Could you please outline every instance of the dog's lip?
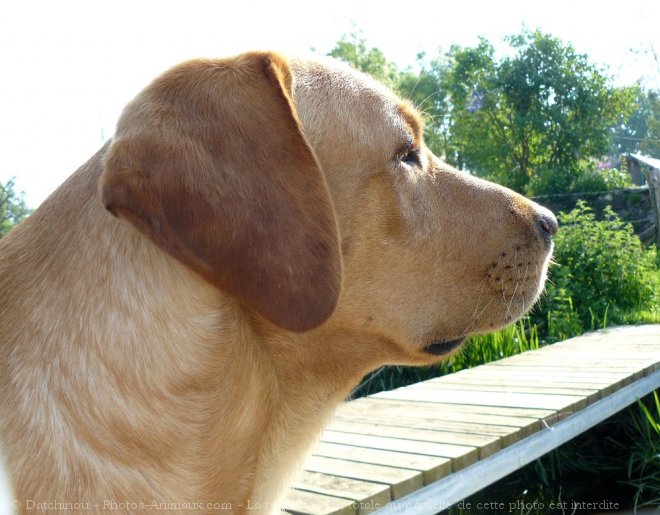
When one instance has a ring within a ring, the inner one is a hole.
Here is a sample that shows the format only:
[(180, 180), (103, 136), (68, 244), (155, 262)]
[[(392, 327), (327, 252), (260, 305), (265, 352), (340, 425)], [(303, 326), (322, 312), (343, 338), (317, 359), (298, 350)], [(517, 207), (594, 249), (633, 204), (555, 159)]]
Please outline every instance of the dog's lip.
[(435, 355), (441, 355), (446, 354), (458, 348), (466, 339), (466, 337), (462, 337), (457, 339), (451, 340), (434, 341), (424, 349), (427, 353)]

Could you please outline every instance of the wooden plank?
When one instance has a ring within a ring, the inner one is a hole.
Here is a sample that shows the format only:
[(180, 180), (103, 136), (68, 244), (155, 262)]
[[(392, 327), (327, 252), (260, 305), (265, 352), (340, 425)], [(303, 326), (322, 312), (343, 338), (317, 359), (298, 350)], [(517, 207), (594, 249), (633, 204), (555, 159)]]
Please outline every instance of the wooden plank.
[(545, 345), (537, 349), (525, 352), (535, 352), (539, 350), (555, 349), (557, 351), (568, 349), (573, 349), (577, 352), (592, 351), (599, 351), (602, 349), (608, 352), (620, 352), (624, 353), (629, 349), (641, 349), (652, 352), (660, 349), (658, 342), (660, 335), (633, 336), (632, 338), (618, 339), (609, 337), (602, 339), (597, 334), (595, 338), (591, 335), (584, 335), (583, 337), (566, 340), (549, 345)]
[(540, 348), (523, 352), (511, 357), (539, 354), (540, 355), (556, 354), (573, 355), (578, 355), (586, 357), (587, 359), (600, 356), (615, 355), (624, 357), (626, 359), (637, 359), (637, 352), (641, 357), (645, 354), (657, 354), (660, 350), (660, 345), (657, 344), (657, 340), (660, 336), (655, 336), (655, 345), (643, 341), (637, 342), (631, 341), (624, 343), (611, 342), (607, 340), (596, 340), (584, 339), (573, 341), (568, 340), (554, 344), (542, 346)]
[[(615, 337), (612, 338), (615, 328), (610, 328), (585, 334), (555, 343), (554, 345), (566, 346), (593, 345), (601, 343), (605, 346), (624, 348), (628, 345), (643, 344), (645, 343), (657, 345), (657, 339), (660, 334), (655, 334), (638, 332), (636, 333), (624, 331)], [(633, 326), (624, 326), (630, 328)]]
[(489, 366), (496, 367), (506, 368), (508, 373), (515, 374), (519, 371), (532, 372), (539, 372), (549, 374), (553, 374), (559, 372), (565, 375), (572, 374), (577, 377), (585, 376), (589, 377), (589, 374), (596, 374), (596, 377), (610, 377), (609, 373), (613, 377), (622, 376), (620, 377), (630, 376), (634, 381), (644, 376), (644, 367), (617, 368), (593, 367), (587, 364), (582, 365), (562, 365), (558, 363), (553, 364), (541, 363), (536, 364), (532, 363), (493, 363)]
[[(553, 345), (565, 343), (589, 340), (617, 342), (624, 345), (623, 342), (632, 341), (638, 341), (638, 339), (651, 339), (660, 336), (660, 329), (657, 324), (644, 324), (646, 325), (626, 326), (615, 326), (591, 332), (559, 342)], [(657, 338), (653, 341), (657, 346)]]
[(452, 375), (444, 376), (441, 381), (430, 380), (424, 383), (427, 386), (433, 388), (437, 387), (441, 388), (445, 386), (463, 386), (467, 388), (473, 386), (477, 389), (484, 386), (520, 388), (533, 388), (537, 387), (541, 389), (553, 390), (554, 389), (574, 389), (581, 390), (598, 391), (606, 394), (614, 389), (610, 382), (597, 381), (589, 382), (578, 379), (574, 380), (570, 379), (561, 379), (556, 381), (551, 384), (545, 383), (535, 383), (523, 377), (513, 377), (509, 374), (495, 375), (484, 377), (473, 376), (469, 377), (456, 378)]
[[(383, 421), (380, 425), (408, 428), (425, 429), (462, 433), (476, 434), (496, 436), (500, 438), (503, 448), (534, 432), (534, 430), (525, 431), (518, 427), (489, 424), (485, 424), (480, 421), (467, 422), (457, 421), (449, 421), (429, 416), (425, 417), (407, 412), (398, 416), (394, 414), (382, 419)], [(339, 414), (334, 416), (332, 420), (338, 420), (368, 423), (373, 423), (374, 417), (352, 415), (348, 417)], [(538, 420), (533, 420), (533, 427), (538, 429)]]
[(321, 440), (327, 442), (377, 449), (448, 458), (452, 459), (452, 470), (456, 471), (478, 460), (478, 451), (475, 447), (471, 447), (449, 444), (442, 444), (377, 436), (355, 434), (332, 431), (324, 431)]
[(618, 361), (604, 359), (598, 360), (581, 360), (576, 357), (572, 358), (568, 357), (561, 359), (557, 357), (542, 356), (540, 357), (531, 357), (514, 361), (504, 360), (491, 363), (494, 366), (514, 368), (512, 367), (532, 367), (545, 370), (549, 369), (553, 370), (560, 369), (564, 371), (568, 371), (582, 373), (586, 371), (591, 371), (601, 373), (629, 373), (638, 376), (643, 376), (645, 372), (651, 372), (655, 369), (658, 362), (657, 360), (641, 360), (636, 362), (620, 360)]
[(283, 500), (282, 505), (283, 510), (294, 515), (358, 515), (354, 501), (347, 499), (338, 498), (300, 490), (290, 489)]
[[(522, 408), (465, 405), (441, 403), (432, 403), (420, 401), (403, 401), (391, 399), (369, 397), (342, 405), (337, 411), (337, 415), (349, 417), (354, 413), (358, 415), (381, 416), (389, 419), (399, 417), (405, 420), (407, 417), (432, 418), (448, 422), (470, 422), (487, 424), (506, 425), (523, 429), (533, 426), (528, 430), (532, 432), (540, 428), (543, 420), (551, 425), (557, 418), (557, 412), (553, 410), (546, 410)], [(360, 401), (365, 401), (355, 406)]]
[[(648, 325), (625, 326), (613, 326), (603, 329), (593, 331), (577, 336), (562, 341), (567, 342), (580, 340), (597, 339), (602, 339), (604, 338), (610, 340), (623, 341), (627, 338), (634, 337), (643, 337), (658, 334), (656, 326), (653, 324), (646, 324)], [(615, 334), (619, 336), (616, 338), (610, 338)]]
[(561, 395), (485, 392), (477, 392), (454, 390), (436, 390), (419, 388), (402, 388), (386, 392), (377, 393), (373, 397), (380, 398), (421, 401), (494, 406), (501, 407), (538, 408), (549, 409), (561, 412), (573, 412), (587, 406), (586, 397)]
[(593, 390), (600, 391), (610, 385), (610, 382), (598, 379), (558, 377), (553, 381), (542, 381), (540, 377), (537, 381), (532, 381), (528, 376), (509, 373), (503, 371), (478, 376), (474, 375), (458, 377), (448, 376), (443, 377), (441, 381), (428, 381), (422, 384), (420, 382), (420, 387), (437, 387), (441, 388), (445, 385), (477, 385), (489, 384), (515, 387), (519, 386), (536, 387), (550, 389), (558, 389), (567, 388)]
[(314, 455), (380, 465), (409, 469), (422, 472), (425, 485), (442, 478), (452, 472), (451, 460), (446, 458), (375, 449), (323, 442), (319, 442), (314, 449)]
[(510, 377), (513, 379), (523, 379), (533, 384), (546, 385), (556, 384), (589, 383), (600, 389), (604, 389), (611, 385), (611, 391), (615, 391), (635, 381), (634, 374), (624, 374), (604, 376), (580, 374), (570, 374), (565, 371), (557, 370), (555, 374), (552, 371), (516, 370), (515, 374), (501, 367), (498, 369), (489, 369), (485, 370), (479, 375), (483, 378), (503, 378)]
[(608, 385), (612, 386), (612, 391), (619, 389), (633, 382), (635, 379), (633, 374), (612, 374), (606, 375), (595, 373), (578, 373), (563, 371), (559, 369), (555, 371), (545, 371), (530, 369), (517, 369), (514, 374), (503, 367), (496, 367), (484, 365), (483, 369), (479, 369), (479, 373), (462, 374), (462, 371), (453, 375), (458, 379), (464, 379), (468, 380), (474, 377), (483, 379), (486, 378), (506, 378), (526, 380), (533, 384), (543, 385), (548, 384), (575, 383), (592, 383), (602, 388)]
[[(635, 371), (630, 372), (618, 370), (607, 371), (603, 370), (593, 370), (588, 368), (578, 367), (571, 368), (567, 367), (555, 367), (551, 366), (543, 367), (539, 367), (528, 365), (518, 365), (515, 367), (505, 367), (494, 363), (490, 363), (477, 370), (476, 375), (480, 375), (490, 373), (499, 373), (511, 375), (515, 369), (515, 375), (538, 377), (540, 382), (547, 380), (551, 381), (553, 377), (578, 379), (576, 378), (594, 379), (603, 381), (623, 379), (633, 375)], [(476, 369), (470, 369), (466, 371), (457, 372), (457, 376), (462, 373), (466, 376), (475, 375)]]
[(471, 495), (543, 455), (619, 411), (660, 386), (660, 371), (639, 381), (588, 407), (583, 411), (558, 423), (555, 427), (538, 433), (508, 448), (485, 460), (481, 460), (471, 466), (417, 491), (396, 503), (390, 503), (377, 515), (434, 515), (439, 511)]
[(432, 403), (421, 401), (400, 401), (393, 399), (380, 398), (373, 396), (359, 399), (345, 403), (338, 408), (340, 410), (349, 404), (352, 408), (356, 406), (366, 412), (380, 405), (390, 408), (401, 407), (405, 409), (413, 408), (418, 408), (425, 412), (436, 412), (439, 414), (447, 413), (447, 421), (468, 414), (499, 416), (517, 418), (515, 417), (542, 419), (552, 418), (556, 414), (555, 410), (532, 408), (504, 407), (482, 406), (466, 405), (442, 403)]
[(474, 375), (479, 376), (485, 373), (490, 372), (507, 373), (507, 368), (515, 368), (520, 374), (541, 374), (541, 376), (551, 378), (555, 372), (561, 377), (581, 377), (593, 379), (598, 379), (607, 381), (611, 378), (617, 379), (631, 375), (634, 371), (630, 372), (619, 370), (606, 371), (587, 367), (564, 367), (547, 365), (545, 370), (541, 367), (531, 365), (519, 364), (514, 367), (506, 367), (494, 362), (476, 368), (459, 371), (454, 374), (449, 374), (457, 377), (470, 376)]
[(607, 340), (584, 340), (571, 345), (566, 345), (562, 342), (543, 347), (539, 350), (546, 352), (577, 352), (590, 353), (594, 355), (599, 353), (608, 354), (627, 353), (633, 356), (637, 353), (656, 353), (660, 351), (660, 347), (657, 343), (657, 340), (660, 336), (645, 339), (641, 337), (639, 341), (629, 341), (619, 344), (611, 342)]
[(502, 360), (490, 363), (489, 366), (497, 367), (518, 368), (548, 369), (553, 371), (557, 369), (574, 373), (580, 373), (591, 372), (600, 374), (619, 373), (623, 374), (628, 373), (635, 373), (644, 369), (648, 362), (641, 362), (634, 364), (615, 364), (611, 361), (598, 362), (588, 361), (577, 363), (574, 359), (571, 363), (570, 361), (556, 358), (551, 360), (547, 359), (529, 358), (511, 361), (507, 360)]
[(606, 349), (594, 351), (590, 357), (588, 353), (584, 354), (580, 352), (570, 352), (569, 349), (560, 350), (552, 353), (545, 353), (537, 357), (530, 356), (526, 359), (536, 359), (545, 358), (557, 361), (573, 359), (577, 362), (585, 362), (591, 367), (636, 367), (648, 367), (657, 365), (660, 361), (660, 349), (652, 351), (636, 348), (626, 349), (625, 354), (610, 352)]
[(533, 365), (545, 364), (547, 366), (564, 366), (568, 369), (575, 368), (581, 368), (584, 372), (591, 371), (598, 372), (615, 370), (614, 371), (642, 370), (648, 368), (652, 368), (660, 362), (660, 353), (641, 359), (627, 359), (622, 356), (609, 355), (606, 353), (600, 353), (597, 357), (565, 352), (559, 353), (547, 353), (536, 356), (535, 355), (525, 356), (511, 362), (504, 360), (489, 363), (494, 366), (508, 366), (528, 364)]
[(304, 469), (311, 472), (316, 472), (348, 478), (384, 484), (390, 488), (391, 498), (396, 499), (424, 485), (422, 472), (412, 470), (386, 466), (362, 463), (345, 460), (312, 455), (305, 462)]
[(389, 486), (377, 483), (347, 478), (315, 472), (301, 471), (294, 480), (293, 487), (297, 489), (329, 496), (353, 500), (357, 505), (357, 515), (366, 515), (387, 504), (391, 499)]
[(542, 386), (530, 385), (529, 383), (507, 384), (491, 384), (488, 380), (479, 384), (471, 383), (467, 384), (463, 382), (457, 383), (445, 382), (441, 382), (430, 384), (425, 384), (426, 387), (433, 389), (446, 389), (476, 391), (485, 391), (509, 393), (545, 393), (555, 395), (566, 395), (585, 396), (590, 404), (601, 398), (601, 390), (594, 388), (568, 387)]
[(653, 362), (660, 359), (660, 344), (657, 350), (654, 350), (648, 346), (631, 346), (624, 349), (611, 349), (601, 346), (592, 349), (560, 347), (553, 345), (548, 345), (537, 350), (525, 352), (507, 359), (530, 359), (534, 358), (541, 359), (569, 359), (573, 358), (579, 362), (585, 361), (590, 362), (606, 361), (623, 362), (629, 364), (635, 364), (639, 362)]
[(550, 384), (535, 382), (509, 374), (497, 377), (486, 377), (482, 378), (474, 377), (454, 378), (453, 374), (439, 378), (443, 380), (432, 380), (416, 385), (424, 388), (441, 389), (445, 388), (481, 391), (494, 391), (520, 393), (541, 393), (565, 395), (594, 396), (598, 397), (603, 390), (607, 387), (609, 383), (582, 383), (578, 381), (566, 380)]
[(439, 443), (444, 444), (454, 444), (478, 448), (480, 460), (496, 452), (502, 448), (501, 439), (497, 437), (476, 434), (441, 431), (406, 427), (406, 428), (379, 424), (348, 421), (333, 420), (328, 426), (328, 430), (367, 435), (382, 436), (400, 439)]
[(645, 369), (644, 374), (645, 377), (650, 375), (659, 370), (660, 370), (660, 360), (652, 367), (648, 367), (650, 368)]
[(625, 375), (613, 378), (609, 378), (563, 374), (548, 374), (540, 371), (536, 373), (524, 371), (512, 373), (503, 367), (502, 368), (485, 370), (483, 374), (466, 374), (462, 375), (454, 374), (420, 383), (420, 388), (428, 385), (459, 384), (478, 384), (486, 382), (503, 385), (509, 384), (513, 385), (520, 384), (547, 387), (570, 387), (600, 389), (607, 387), (612, 381), (617, 382), (629, 376)]

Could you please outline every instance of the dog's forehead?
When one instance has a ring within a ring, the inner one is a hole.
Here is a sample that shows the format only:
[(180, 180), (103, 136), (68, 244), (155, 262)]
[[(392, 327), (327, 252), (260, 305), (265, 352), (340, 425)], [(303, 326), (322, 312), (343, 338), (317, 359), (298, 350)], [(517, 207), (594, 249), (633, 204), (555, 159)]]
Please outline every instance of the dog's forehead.
[(420, 143), (423, 131), (421, 119), (413, 107), (396, 96), (392, 91), (369, 76), (360, 72), (345, 64), (332, 59), (319, 60), (293, 60), (292, 65), (294, 76), (294, 96), (303, 124), (308, 127), (318, 127), (325, 126), (329, 123), (341, 123), (363, 142), (376, 138), (397, 145), (410, 141), (416, 145)]

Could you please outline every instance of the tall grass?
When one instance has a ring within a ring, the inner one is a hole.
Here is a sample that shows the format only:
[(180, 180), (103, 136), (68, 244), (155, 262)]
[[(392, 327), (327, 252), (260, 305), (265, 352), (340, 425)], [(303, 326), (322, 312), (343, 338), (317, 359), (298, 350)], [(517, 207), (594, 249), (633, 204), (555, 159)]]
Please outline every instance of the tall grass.
[(382, 367), (366, 377), (352, 393), (351, 398), (356, 398), (412, 384), (467, 368), (473, 367), (539, 347), (538, 329), (529, 318), (524, 318), (517, 323), (498, 332), (475, 336), (471, 337), (457, 354), (439, 365), (423, 367), (390, 366)]
[(654, 505), (660, 509), (660, 401), (656, 390), (652, 395), (643, 400), (638, 400), (637, 409), (631, 409), (627, 414), (628, 422), (625, 426), (629, 436), (622, 441), (610, 436), (610, 441), (624, 454), (628, 454), (627, 467), (627, 484), (635, 489), (634, 500), (635, 509), (639, 506)]
[(527, 351), (537, 349), (539, 345), (538, 327), (527, 317), (515, 324), (497, 332), (481, 335), (473, 336), (461, 350), (450, 359), (439, 366), (439, 375), (442, 375), (477, 366)]

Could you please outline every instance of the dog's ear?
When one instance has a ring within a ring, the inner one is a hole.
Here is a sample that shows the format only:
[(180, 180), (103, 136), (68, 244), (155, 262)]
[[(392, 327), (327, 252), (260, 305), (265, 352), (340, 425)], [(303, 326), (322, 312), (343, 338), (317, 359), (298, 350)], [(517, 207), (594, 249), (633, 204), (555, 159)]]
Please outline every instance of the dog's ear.
[(279, 54), (249, 53), (228, 60), (187, 62), (163, 74), (127, 106), (119, 122), (117, 133), (105, 157), (100, 187), (103, 204), (115, 215), (125, 218), (163, 249), (212, 283), (278, 326), (293, 331), (307, 331), (323, 323), (334, 311), (341, 288), (341, 261), (335, 215), (324, 175), (304, 136), (292, 100), (290, 66)]

